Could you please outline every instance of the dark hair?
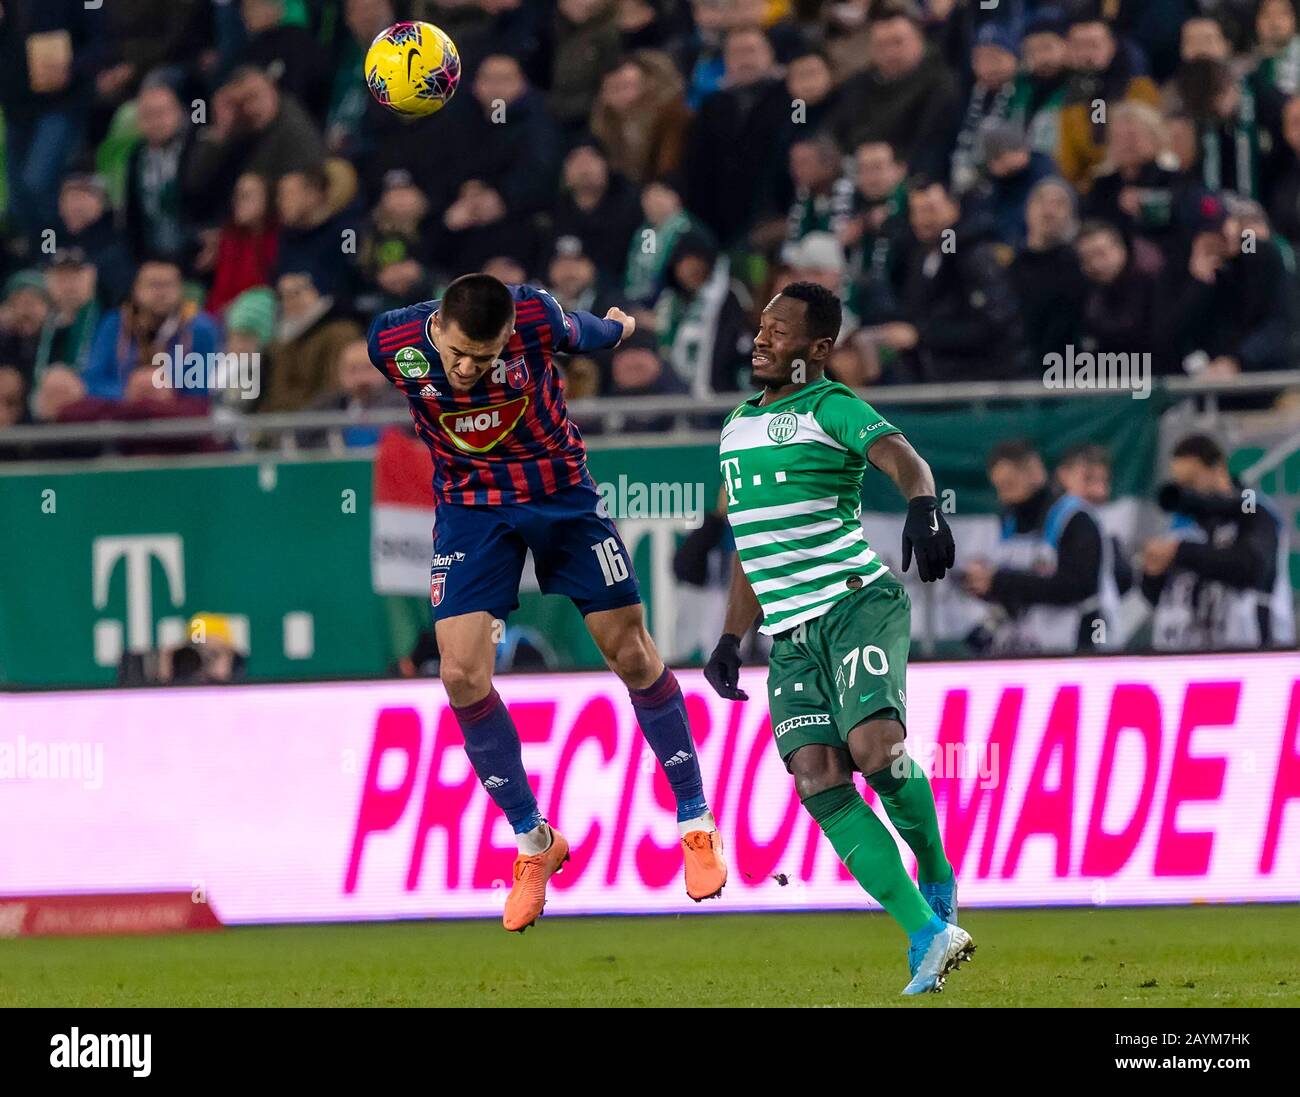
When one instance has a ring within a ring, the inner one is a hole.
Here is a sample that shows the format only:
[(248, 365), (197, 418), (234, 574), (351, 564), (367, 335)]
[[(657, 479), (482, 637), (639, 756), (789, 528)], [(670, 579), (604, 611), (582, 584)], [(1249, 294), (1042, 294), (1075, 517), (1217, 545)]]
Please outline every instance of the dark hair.
[(493, 276), (479, 273), (471, 273), (460, 277), (451, 282), (441, 299), (439, 310), (444, 320), (454, 320), (470, 340), (487, 341), (498, 337), (505, 328), (513, 322), (515, 311), (515, 302), (506, 285)]
[(927, 191), (936, 186), (941, 187), (947, 197), (952, 198), (952, 194), (948, 185), (942, 178), (924, 173), (917, 173), (910, 176), (906, 182), (906, 190), (909, 195)]
[(882, 137), (870, 137), (856, 142), (852, 152), (856, 156), (865, 147), (870, 146), (881, 145), (887, 148), (892, 158), (896, 163), (905, 165), (906, 161), (900, 152), (899, 148), (894, 142)]
[(839, 298), (830, 290), (816, 283), (802, 281), (789, 284), (781, 291), (780, 296), (804, 302), (806, 309), (806, 328), (811, 339), (815, 341), (824, 338), (837, 339), (842, 325), (842, 307)]
[(1111, 460), (1109, 452), (1103, 445), (1091, 443), (1082, 443), (1069, 448), (1061, 457), (1058, 463), (1058, 468), (1063, 468), (1078, 464), (1101, 465), (1109, 469), (1111, 465)]
[(1035, 445), (1029, 439), (1014, 439), (998, 443), (989, 451), (986, 462), (986, 468), (990, 470), (997, 464), (1004, 461), (1023, 466), (1034, 458), (1041, 458)]
[(1226, 463), (1226, 453), (1217, 441), (1207, 434), (1192, 434), (1179, 441), (1172, 450), (1172, 457), (1177, 458), (1191, 457), (1210, 468)]
[(1088, 237), (1099, 235), (1106, 235), (1117, 241), (1127, 249), (1127, 245), (1123, 233), (1118, 226), (1113, 223), (1099, 219), (1090, 219), (1083, 222), (1076, 236), (1076, 243)]
[(795, 62), (809, 58), (816, 58), (820, 60), (829, 67), (831, 67), (831, 62), (829, 54), (824, 48), (815, 46), (802, 46), (797, 51), (787, 64), (787, 67)]

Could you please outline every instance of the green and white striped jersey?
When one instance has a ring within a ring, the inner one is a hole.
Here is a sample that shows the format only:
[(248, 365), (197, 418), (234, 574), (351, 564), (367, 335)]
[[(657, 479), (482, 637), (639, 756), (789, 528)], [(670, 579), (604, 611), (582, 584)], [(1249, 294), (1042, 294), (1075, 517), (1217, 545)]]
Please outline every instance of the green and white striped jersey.
[(727, 494), (728, 514), (742, 565), (762, 608), (765, 617), (760, 632), (774, 634), (827, 613), (837, 601), (877, 579), (888, 570), (866, 541), (859, 519), (866, 450), (881, 437), (900, 432), (846, 387), (824, 378), (776, 402), (760, 407), (761, 392), (728, 415), (721, 432), (720, 454), (722, 478)]

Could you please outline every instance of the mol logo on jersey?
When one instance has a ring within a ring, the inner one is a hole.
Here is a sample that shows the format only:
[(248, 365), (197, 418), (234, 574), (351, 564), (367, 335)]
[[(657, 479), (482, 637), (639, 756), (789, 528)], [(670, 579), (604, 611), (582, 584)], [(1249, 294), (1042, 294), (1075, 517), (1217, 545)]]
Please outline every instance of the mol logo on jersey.
[(529, 396), (524, 396), (503, 403), (476, 408), (469, 408), (447, 412), (439, 416), (440, 423), (452, 441), (458, 448), (468, 452), (482, 453), (492, 449), (512, 430), (523, 414), (528, 404)]

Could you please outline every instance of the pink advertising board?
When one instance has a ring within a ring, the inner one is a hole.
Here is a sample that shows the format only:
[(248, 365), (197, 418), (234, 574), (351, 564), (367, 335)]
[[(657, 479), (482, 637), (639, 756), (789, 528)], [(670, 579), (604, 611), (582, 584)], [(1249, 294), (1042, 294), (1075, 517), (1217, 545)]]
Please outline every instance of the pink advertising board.
[[(0, 895), (196, 891), (229, 923), (498, 915), (515, 853), (509, 827), (470, 772), (456, 724), (436, 683), (389, 682), (0, 696)], [(1300, 657), (1292, 653), (1210, 657), (1061, 660), (915, 666), (909, 671), (909, 750), (931, 771), (949, 855), (959, 867), (963, 905), (1110, 904), (1300, 900)], [(697, 907), (684, 896), (671, 796), (637, 729), (625, 691), (608, 675), (511, 677), (497, 683), (515, 718), (543, 811), (569, 837), (574, 859), (553, 886), (549, 913), (793, 910), (868, 906), (800, 805), (770, 739), (761, 669), (742, 675), (752, 701), (737, 705), (715, 698), (698, 673), (681, 673), (710, 798), (726, 838), (732, 878), (722, 900)]]

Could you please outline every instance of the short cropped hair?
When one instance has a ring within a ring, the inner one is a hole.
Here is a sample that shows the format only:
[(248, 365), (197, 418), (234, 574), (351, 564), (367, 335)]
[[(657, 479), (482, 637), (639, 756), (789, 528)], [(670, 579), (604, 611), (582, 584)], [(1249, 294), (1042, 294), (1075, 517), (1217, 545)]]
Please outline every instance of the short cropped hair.
[(477, 341), (487, 341), (498, 337), (507, 326), (513, 323), (515, 312), (515, 302), (505, 284), (493, 276), (479, 273), (472, 273), (460, 277), (451, 282), (441, 299), (439, 310), (443, 319), (455, 321), (468, 338)]

